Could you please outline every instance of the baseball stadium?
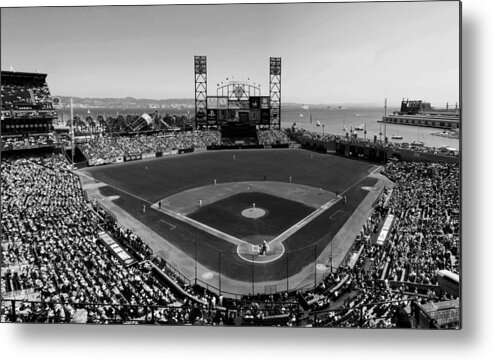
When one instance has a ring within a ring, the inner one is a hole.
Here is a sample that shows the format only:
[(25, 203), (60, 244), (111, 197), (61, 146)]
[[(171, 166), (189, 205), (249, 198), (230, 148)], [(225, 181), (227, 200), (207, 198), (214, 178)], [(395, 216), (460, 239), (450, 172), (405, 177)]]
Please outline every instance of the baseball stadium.
[(69, 121), (61, 126), (57, 115), (61, 100), (51, 96), (45, 74), (2, 71), (2, 265), (2, 322), (124, 324), (392, 328), (460, 328), (460, 170), (458, 154), (445, 154), (430, 146), (407, 147), (384, 140), (358, 138), (357, 134), (335, 135), (304, 130), (282, 123), (281, 82), (281, 58), (269, 58), (269, 95), (262, 95), (259, 86), (249, 81), (227, 81), (208, 91), (206, 56), (194, 56), (195, 114), (179, 123), (177, 117), (165, 120), (159, 112), (115, 117), (80, 118), (71, 114)]

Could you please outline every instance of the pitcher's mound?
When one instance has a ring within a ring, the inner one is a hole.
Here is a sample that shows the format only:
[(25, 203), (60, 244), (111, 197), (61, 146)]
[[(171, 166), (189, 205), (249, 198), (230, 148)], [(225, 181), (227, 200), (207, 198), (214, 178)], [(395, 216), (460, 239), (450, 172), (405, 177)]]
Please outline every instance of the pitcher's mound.
[(256, 208), (258, 207), (254, 208), (248, 208), (244, 210), (241, 212), (242, 216), (246, 217), (247, 218), (259, 218), (265, 215), (266, 213), (266, 211), (260, 208)]

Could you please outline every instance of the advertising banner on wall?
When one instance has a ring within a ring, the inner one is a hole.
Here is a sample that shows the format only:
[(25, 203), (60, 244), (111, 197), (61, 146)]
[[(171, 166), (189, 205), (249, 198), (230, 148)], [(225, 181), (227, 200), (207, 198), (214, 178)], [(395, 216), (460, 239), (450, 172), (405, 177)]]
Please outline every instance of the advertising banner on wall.
[(233, 109), (229, 109), (231, 110), (228, 110), (228, 121), (231, 122), (237, 122), (239, 121), (238, 110)]
[(258, 109), (250, 109), (250, 124), (253, 125), (254, 125), (260, 122), (260, 110)]
[(207, 119), (208, 123), (212, 122), (216, 122), (217, 121), (217, 117), (218, 111), (215, 109), (208, 109), (207, 112)]
[(260, 97), (260, 108), (263, 109), (269, 109), (270, 107), (270, 97)]
[(228, 108), (231, 109), (241, 109), (240, 101), (236, 101), (230, 100), (229, 103)]
[(220, 109), (228, 109), (228, 98), (226, 97), (217, 97), (218, 101), (217, 108)]
[(147, 159), (154, 158), (156, 157), (156, 153), (145, 153), (143, 154), (142, 155), (142, 159)]
[(248, 111), (240, 111), (238, 115), (239, 115), (239, 121), (242, 123), (249, 123), (249, 115), (250, 115)]
[(217, 97), (209, 97), (211, 96), (207, 97), (207, 108), (210, 109), (217, 109), (218, 107), (218, 101)]
[(248, 110), (250, 108), (250, 104), (249, 100), (240, 100), (240, 109), (244, 110)]
[(126, 162), (131, 161), (138, 160), (142, 159), (142, 155), (128, 155), (124, 156), (124, 161)]
[(250, 108), (251, 109), (259, 109), (260, 107), (260, 97), (256, 96), (252, 96), (249, 98)]
[(227, 116), (228, 110), (224, 109), (221, 109), (217, 111), (217, 119), (220, 124), (227, 122)]
[(260, 123), (263, 124), (270, 124), (270, 109), (261, 109), (260, 112), (261, 112), (260, 117)]

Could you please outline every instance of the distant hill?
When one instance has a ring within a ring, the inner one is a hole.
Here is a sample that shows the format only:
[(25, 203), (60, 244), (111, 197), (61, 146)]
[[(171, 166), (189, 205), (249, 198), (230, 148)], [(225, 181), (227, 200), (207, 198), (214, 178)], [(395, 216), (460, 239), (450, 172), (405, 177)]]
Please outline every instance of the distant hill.
[[(94, 98), (74, 97), (55, 95), (54, 97), (60, 98), (62, 106), (66, 108), (70, 106), (70, 98), (73, 98), (74, 108), (107, 108), (122, 109), (127, 108), (132, 109), (165, 108), (193, 108), (196, 100), (187, 98), (165, 99), (138, 99), (133, 97), (117, 98)], [(384, 107), (378, 103), (352, 103), (330, 104), (315, 104), (288, 102), (283, 102), (281, 106), (290, 108), (293, 107), (304, 107), (311, 108), (330, 107), (337, 108), (338, 106), (351, 107)]]
[(120, 98), (94, 98), (74, 97), (55, 95), (52, 97), (58, 97), (61, 101), (63, 107), (69, 107), (71, 97), (75, 108), (76, 107), (101, 108), (115, 108), (119, 109), (126, 108), (145, 108), (154, 107), (158, 108), (183, 107), (194, 107), (194, 99), (162, 99), (158, 100), (154, 99), (137, 99), (132, 97)]

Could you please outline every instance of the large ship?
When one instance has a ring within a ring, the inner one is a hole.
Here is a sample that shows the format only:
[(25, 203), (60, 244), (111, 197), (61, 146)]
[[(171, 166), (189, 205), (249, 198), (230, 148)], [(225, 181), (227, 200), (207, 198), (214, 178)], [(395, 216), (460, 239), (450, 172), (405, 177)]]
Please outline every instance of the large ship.
[(457, 103), (454, 108), (449, 108), (448, 103), (445, 109), (440, 109), (432, 108), (431, 103), (424, 102), (421, 100), (404, 100), (403, 98), (400, 111), (397, 111), (390, 115), (383, 116), (381, 122), (389, 124), (394, 124), (429, 127), (448, 129), (460, 129), (461, 113)]

